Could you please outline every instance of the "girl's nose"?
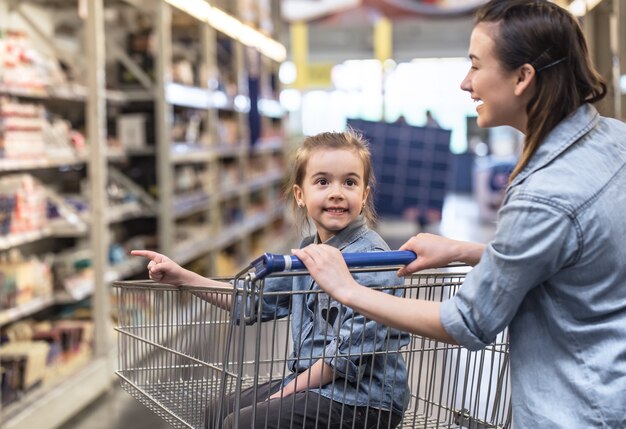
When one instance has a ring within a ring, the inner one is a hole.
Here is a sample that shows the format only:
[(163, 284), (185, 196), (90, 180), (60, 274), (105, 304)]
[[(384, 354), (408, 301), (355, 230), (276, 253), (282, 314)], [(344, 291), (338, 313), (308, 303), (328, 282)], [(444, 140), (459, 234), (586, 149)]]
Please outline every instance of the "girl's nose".
[(330, 190), (329, 194), (329, 198), (335, 199), (340, 198), (342, 199), (343, 198), (343, 194), (341, 186), (337, 185), (333, 185)]

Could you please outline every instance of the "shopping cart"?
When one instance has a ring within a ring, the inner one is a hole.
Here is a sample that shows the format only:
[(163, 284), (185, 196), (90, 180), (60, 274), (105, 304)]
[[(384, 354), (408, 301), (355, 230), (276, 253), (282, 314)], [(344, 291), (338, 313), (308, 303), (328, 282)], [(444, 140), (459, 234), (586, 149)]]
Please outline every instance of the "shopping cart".
[[(281, 380), (287, 375), (292, 348), (289, 316), (256, 324), (248, 324), (261, 309), (264, 286), (265, 276), (296, 276), (307, 275), (301, 262), (296, 257), (267, 254), (251, 263), (249, 268), (231, 279), (219, 279), (231, 282), (236, 287), (174, 287), (146, 281), (116, 282), (118, 313), (119, 378), (124, 389), (174, 427), (201, 429), (223, 420), (220, 403), (230, 397), (236, 400), (245, 389), (273, 380)], [(400, 428), (463, 428), (472, 429), (509, 428), (511, 415), (508, 348), (508, 339), (505, 331), (489, 348), (475, 352), (411, 334), (408, 346), (398, 351), (383, 351), (379, 353), (401, 353), (407, 365), (411, 399)], [(462, 283), (469, 268), (458, 266), (421, 272), (405, 278), (404, 284), (397, 286), (405, 298), (442, 301), (454, 295)], [(416, 257), (411, 251), (344, 254), (344, 258), (353, 273), (394, 270)], [(239, 319), (224, 303), (228, 297), (241, 305)], [(381, 285), (379, 289), (390, 290), (389, 286)], [(310, 289), (309, 294), (324, 294)], [(284, 291), (285, 296), (295, 292)]]

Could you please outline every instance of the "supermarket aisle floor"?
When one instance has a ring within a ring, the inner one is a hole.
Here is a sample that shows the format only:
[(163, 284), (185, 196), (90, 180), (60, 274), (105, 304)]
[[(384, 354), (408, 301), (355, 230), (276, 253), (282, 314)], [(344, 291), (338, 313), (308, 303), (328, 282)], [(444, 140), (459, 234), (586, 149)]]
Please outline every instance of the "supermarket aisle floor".
[[(128, 394), (120, 388), (116, 386), (86, 409), (59, 429), (166, 429), (171, 428), (144, 406), (136, 401)], [(469, 195), (451, 195), (446, 200), (441, 223), (427, 227), (427, 231), (444, 235), (456, 239), (485, 242), (491, 239), (495, 231), (495, 225), (483, 223), (479, 221), (478, 207)], [(419, 229), (414, 223), (396, 220), (381, 220), (379, 231), (384, 238), (388, 241), (392, 249), (396, 249), (405, 242), (408, 237), (417, 233)]]
[(65, 424), (59, 429), (169, 429), (170, 426), (120, 388), (116, 383), (109, 392), (104, 394), (88, 407), (72, 419)]

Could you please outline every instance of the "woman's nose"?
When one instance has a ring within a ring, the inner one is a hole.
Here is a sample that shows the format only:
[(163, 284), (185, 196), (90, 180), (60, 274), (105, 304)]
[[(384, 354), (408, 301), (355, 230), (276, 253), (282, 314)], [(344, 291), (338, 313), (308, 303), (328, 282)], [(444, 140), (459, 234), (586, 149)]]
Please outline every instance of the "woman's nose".
[(469, 78), (469, 74), (465, 76), (460, 85), (460, 88), (464, 91), (472, 92), (471, 91), (471, 82)]

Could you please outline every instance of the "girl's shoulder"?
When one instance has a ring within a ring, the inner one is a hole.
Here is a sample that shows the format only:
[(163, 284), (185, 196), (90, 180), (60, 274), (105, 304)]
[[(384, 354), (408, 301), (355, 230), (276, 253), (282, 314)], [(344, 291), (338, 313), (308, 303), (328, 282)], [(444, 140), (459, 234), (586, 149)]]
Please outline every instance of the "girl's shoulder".
[(353, 241), (345, 246), (342, 250), (344, 252), (358, 252), (381, 251), (387, 251), (391, 249), (383, 238), (375, 231), (366, 227)]

